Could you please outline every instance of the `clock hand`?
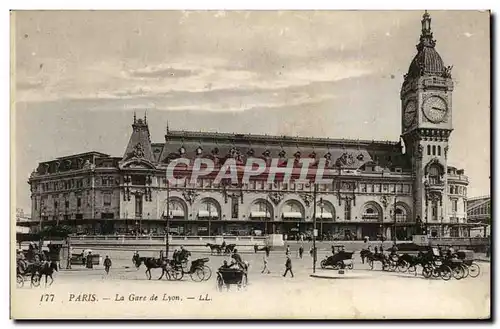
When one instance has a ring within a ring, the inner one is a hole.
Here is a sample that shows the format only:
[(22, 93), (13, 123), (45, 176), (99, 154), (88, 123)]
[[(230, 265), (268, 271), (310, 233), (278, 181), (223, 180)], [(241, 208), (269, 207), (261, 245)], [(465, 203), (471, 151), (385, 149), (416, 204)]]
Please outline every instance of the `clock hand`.
[(437, 107), (433, 107), (431, 108), (439, 111), (443, 111), (443, 112), (446, 110)]

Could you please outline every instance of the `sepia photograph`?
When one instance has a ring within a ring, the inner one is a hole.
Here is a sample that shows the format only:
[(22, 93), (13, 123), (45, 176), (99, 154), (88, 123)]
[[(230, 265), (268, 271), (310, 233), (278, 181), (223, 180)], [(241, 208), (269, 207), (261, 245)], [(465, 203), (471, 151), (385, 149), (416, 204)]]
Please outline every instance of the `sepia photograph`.
[(491, 71), (491, 12), (486, 10), (421, 10), (354, 10), (143, 10), (11, 10), (10, 15), (11, 178), (10, 261), (10, 316), (14, 319), (251, 319), (387, 320), (392, 319), (463, 319), (486, 320), (491, 318)]

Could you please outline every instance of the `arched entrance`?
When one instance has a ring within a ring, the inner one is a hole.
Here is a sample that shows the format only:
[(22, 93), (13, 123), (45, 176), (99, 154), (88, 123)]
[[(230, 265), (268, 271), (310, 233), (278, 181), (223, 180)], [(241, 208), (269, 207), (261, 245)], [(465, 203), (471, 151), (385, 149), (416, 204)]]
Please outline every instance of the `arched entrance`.
[(285, 202), (282, 208), (282, 212), (281, 216), (283, 221), (282, 232), (287, 235), (288, 240), (295, 239), (301, 234), (307, 234), (305, 225), (301, 224), (305, 219), (305, 209), (299, 201), (295, 200), (289, 200)]
[(162, 218), (165, 222), (165, 227), (164, 231), (166, 231), (166, 224), (167, 218), (169, 221), (169, 230), (170, 234), (175, 235), (186, 235), (187, 227), (186, 229), (185, 221), (187, 220), (188, 212), (186, 203), (182, 199), (175, 197), (170, 197), (168, 201), (168, 207), (165, 201)]
[(373, 201), (368, 201), (370, 202), (365, 203), (361, 209), (361, 217), (362, 221), (361, 232), (362, 238), (367, 237), (371, 240), (376, 240), (381, 236), (383, 236), (383, 211), (381, 206), (377, 202)]
[(411, 222), (411, 218), (410, 209), (406, 203), (401, 202), (397, 202), (395, 212), (395, 221), (396, 221), (394, 229), (394, 233), (397, 240), (407, 240), (413, 233), (413, 229), (414, 223)]
[(274, 218), (274, 212), (273, 207), (270, 202), (263, 199), (259, 199), (254, 201), (250, 207), (250, 213), (248, 217), (250, 218), (251, 222), (252, 229), (256, 235), (267, 234), (273, 231), (270, 226), (273, 218)]
[(316, 211), (316, 222), (318, 230), (318, 238), (324, 240), (333, 237), (334, 231), (334, 220), (336, 215), (334, 205), (328, 201), (324, 200), (320, 200), (317, 204)]
[(207, 236), (218, 235), (223, 235), (223, 226), (220, 220), (221, 218), (221, 210), (220, 205), (215, 199), (209, 198), (202, 199), (196, 216), (197, 222), (197, 235), (203, 235)]

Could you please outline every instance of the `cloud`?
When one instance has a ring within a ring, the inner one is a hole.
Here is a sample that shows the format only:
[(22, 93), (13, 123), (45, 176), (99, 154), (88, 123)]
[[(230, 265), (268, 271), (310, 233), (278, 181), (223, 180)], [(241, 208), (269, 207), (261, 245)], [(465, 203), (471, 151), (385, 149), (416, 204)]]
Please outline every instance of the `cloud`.
[(175, 69), (170, 67), (165, 69), (159, 68), (152, 68), (140, 69), (130, 72), (130, 76), (134, 77), (143, 78), (178, 78), (187, 77), (196, 73), (190, 70)]

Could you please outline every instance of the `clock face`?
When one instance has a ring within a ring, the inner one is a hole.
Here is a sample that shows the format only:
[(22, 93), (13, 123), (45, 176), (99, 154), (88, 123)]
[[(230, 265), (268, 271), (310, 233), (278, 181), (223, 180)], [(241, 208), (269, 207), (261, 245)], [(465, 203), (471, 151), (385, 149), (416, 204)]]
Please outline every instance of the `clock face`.
[(413, 122), (415, 118), (417, 109), (415, 101), (412, 100), (412, 101), (407, 102), (404, 112), (403, 122), (406, 127), (410, 126)]
[(423, 105), (423, 112), (427, 119), (434, 123), (438, 123), (443, 121), (448, 111), (448, 107), (446, 102), (443, 98), (436, 96), (432, 96), (426, 100)]

